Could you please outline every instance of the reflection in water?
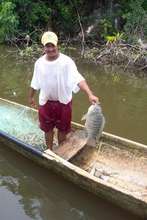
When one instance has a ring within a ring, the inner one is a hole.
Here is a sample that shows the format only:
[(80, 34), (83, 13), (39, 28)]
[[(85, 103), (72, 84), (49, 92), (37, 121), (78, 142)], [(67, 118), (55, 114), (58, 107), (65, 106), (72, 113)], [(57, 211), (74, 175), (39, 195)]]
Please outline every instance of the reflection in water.
[[(3, 194), (7, 199), (7, 209), (3, 209), (4, 205), (0, 206), (0, 215), (0, 219), (6, 220), (9, 219), (42, 220), (46, 220), (50, 219), (57, 220), (98, 220), (96, 219), (105, 220), (116, 220), (139, 220), (139, 218), (129, 215), (124, 211), (113, 206), (99, 199), (87, 192), (82, 190), (70, 183), (56, 176), (48, 170), (42, 168), (12, 151), (4, 145), (0, 149), (0, 198)], [(4, 203), (1, 198), (0, 203)], [(11, 215), (11, 219), (7, 217)], [(13, 206), (13, 212), (11, 211)]]

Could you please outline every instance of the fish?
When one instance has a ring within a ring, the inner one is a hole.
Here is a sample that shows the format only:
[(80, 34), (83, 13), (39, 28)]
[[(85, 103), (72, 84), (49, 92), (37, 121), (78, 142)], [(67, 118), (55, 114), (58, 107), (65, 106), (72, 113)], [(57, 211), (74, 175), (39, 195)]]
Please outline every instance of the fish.
[(100, 105), (101, 104), (96, 103), (94, 104), (92, 104), (88, 109), (87, 113), (83, 116), (81, 120), (85, 120), (85, 130), (86, 134), (87, 142), (86, 144), (93, 147), (96, 147), (97, 143), (99, 140), (102, 134), (103, 128), (104, 130), (105, 122), (105, 118), (103, 114), (102, 109)]

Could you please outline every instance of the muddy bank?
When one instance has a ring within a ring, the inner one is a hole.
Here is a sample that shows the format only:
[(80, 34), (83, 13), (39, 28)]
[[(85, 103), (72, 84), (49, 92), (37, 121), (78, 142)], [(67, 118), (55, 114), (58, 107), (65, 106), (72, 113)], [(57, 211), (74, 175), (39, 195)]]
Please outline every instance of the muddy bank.
[(103, 65), (105, 68), (110, 70), (119, 69), (126, 73), (129, 72), (136, 75), (140, 76), (147, 76), (147, 50), (143, 49), (139, 46), (135, 46), (127, 44), (113, 44), (111, 45), (106, 45), (98, 47), (89, 48), (85, 48), (84, 57), (87, 61), (92, 62), (98, 65)]
[[(142, 48), (140, 45), (134, 45), (119, 43), (108, 44), (102, 45), (92, 45), (90, 46), (85, 44), (85, 46), (84, 47), (74, 42), (72, 45), (67, 43), (62, 43), (59, 47), (60, 51), (74, 58), (75, 60), (80, 57), (83, 62), (89, 63), (93, 63), (102, 67), (107, 72), (118, 72), (128, 74), (132, 74), (139, 77), (147, 77), (147, 49)], [(30, 60), (34, 61), (43, 54), (43, 48), (39, 45), (35, 44), (28, 47), (26, 47), (22, 49), (19, 48), (17, 54), (18, 58), (23, 60), (24, 62)]]

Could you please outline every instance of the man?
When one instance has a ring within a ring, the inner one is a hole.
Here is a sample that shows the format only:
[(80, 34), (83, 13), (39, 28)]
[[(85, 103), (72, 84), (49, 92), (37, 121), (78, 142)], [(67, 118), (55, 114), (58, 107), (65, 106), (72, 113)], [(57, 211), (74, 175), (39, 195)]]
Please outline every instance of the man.
[(35, 105), (34, 97), (36, 90), (40, 90), (39, 99), (39, 117), (40, 127), (45, 133), (45, 138), (47, 147), (52, 150), (53, 142), (53, 130), (55, 126), (58, 130), (58, 143), (61, 144), (65, 139), (67, 134), (70, 130), (71, 126), (72, 102), (72, 92), (78, 92), (79, 89), (83, 90), (88, 96), (91, 103), (98, 102), (98, 97), (94, 96), (82, 75), (78, 71), (76, 66), (73, 60), (69, 57), (59, 52), (57, 44), (58, 42), (58, 38), (56, 34), (49, 31), (44, 33), (41, 39), (44, 49), (45, 54), (38, 59), (35, 64), (33, 77), (31, 82), (31, 86), (29, 94), (29, 103), (33, 108)]

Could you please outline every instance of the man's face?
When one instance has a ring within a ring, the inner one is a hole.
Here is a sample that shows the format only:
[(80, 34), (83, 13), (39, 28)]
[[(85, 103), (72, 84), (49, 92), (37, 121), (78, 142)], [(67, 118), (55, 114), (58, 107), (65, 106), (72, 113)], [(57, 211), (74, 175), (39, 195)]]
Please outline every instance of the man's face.
[(49, 43), (45, 45), (44, 50), (45, 48), (45, 52), (47, 55), (48, 59), (52, 60), (57, 58), (58, 54), (58, 50), (57, 46), (56, 46), (51, 43)]

